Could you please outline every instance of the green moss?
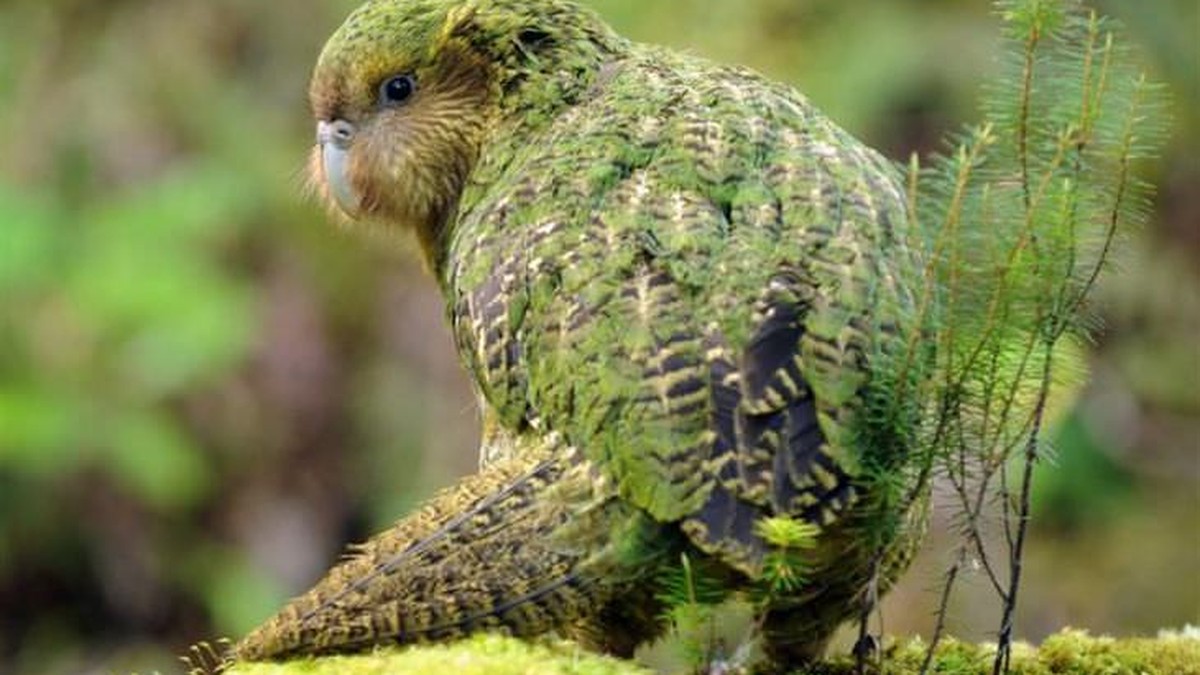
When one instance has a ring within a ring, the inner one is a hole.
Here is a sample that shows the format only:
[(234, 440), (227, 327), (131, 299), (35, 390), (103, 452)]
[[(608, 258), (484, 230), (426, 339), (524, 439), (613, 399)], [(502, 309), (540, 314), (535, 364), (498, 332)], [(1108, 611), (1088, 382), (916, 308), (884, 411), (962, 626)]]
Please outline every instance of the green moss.
[[(299, 659), (284, 663), (238, 664), (228, 671), (229, 675), (378, 675), (386, 673), (446, 673), (452, 675), (558, 674), (613, 675), (647, 674), (651, 672), (630, 662), (592, 654), (569, 642), (529, 642), (493, 635), (481, 635), (457, 643), (406, 648), (382, 648), (368, 654)], [(1118, 639), (1091, 636), (1084, 631), (1067, 629), (1047, 639), (1038, 649), (1026, 644), (1015, 645), (1011, 671), (1012, 675), (1200, 675), (1200, 634), (1194, 629), (1180, 633), (1164, 633), (1158, 637)], [(935, 675), (990, 675), (995, 646), (991, 644), (970, 644), (947, 638), (941, 643), (930, 672)], [(915, 675), (920, 672), (926, 646), (919, 638), (889, 647), (885, 672), (889, 675)], [(801, 672), (805, 675), (851, 675), (855, 670), (851, 658), (839, 657)]]
[(644, 675), (651, 672), (630, 662), (594, 654), (568, 642), (530, 642), (494, 635), (479, 635), (457, 643), (406, 648), (381, 648), (367, 654), (299, 659), (283, 663), (249, 663), (236, 665), (227, 671), (228, 675), (379, 675), (397, 673), (444, 673), (448, 675), (548, 675), (566, 673), (585, 675)]
[[(1194, 629), (1184, 633), (1165, 633), (1156, 638), (1136, 638), (1118, 639), (1091, 636), (1085, 631), (1066, 629), (1046, 639), (1038, 649), (1023, 643), (1015, 645), (1010, 671), (1012, 675), (1200, 675), (1200, 636)], [(941, 643), (929, 672), (938, 675), (990, 675), (995, 651), (995, 644), (971, 644), (948, 639)], [(914, 675), (920, 671), (927, 645), (918, 639), (892, 647), (888, 653), (886, 673), (890, 675)], [(855, 671), (851, 659), (840, 658), (810, 669), (805, 675), (849, 675)]]

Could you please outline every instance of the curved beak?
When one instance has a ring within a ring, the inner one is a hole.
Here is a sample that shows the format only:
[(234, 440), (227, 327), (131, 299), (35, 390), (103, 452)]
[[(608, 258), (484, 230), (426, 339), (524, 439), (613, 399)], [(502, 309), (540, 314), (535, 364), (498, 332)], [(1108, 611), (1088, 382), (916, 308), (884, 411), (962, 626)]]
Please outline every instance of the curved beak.
[(341, 210), (351, 218), (355, 218), (361, 210), (361, 200), (351, 184), (348, 176), (349, 160), (349, 152), (355, 136), (355, 126), (346, 120), (333, 120), (331, 121), (319, 121), (317, 125), (317, 141), (321, 150), (323, 172), (330, 194)]

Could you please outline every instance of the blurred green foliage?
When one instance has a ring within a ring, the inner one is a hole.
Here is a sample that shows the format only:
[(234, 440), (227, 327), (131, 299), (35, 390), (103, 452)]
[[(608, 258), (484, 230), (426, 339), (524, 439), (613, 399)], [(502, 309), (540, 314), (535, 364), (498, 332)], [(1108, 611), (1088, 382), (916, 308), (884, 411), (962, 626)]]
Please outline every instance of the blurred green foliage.
[[(312, 131), (305, 104), (306, 78), (321, 43), (356, 1), (146, 0), (7, 0), (0, 16), (0, 672), (172, 670), (175, 654), (197, 639), (243, 632), (321, 572), (348, 539), (361, 538), (473, 465), (475, 408), (441, 320), (440, 302), (404, 242), (357, 242), (338, 232), (303, 194), (301, 178)], [(1171, 84), (1177, 133), (1155, 180), (1162, 190), (1158, 226), (1121, 250), (1123, 274), (1109, 276), (1100, 309), (1109, 325), (1094, 349), (1095, 384), (1060, 436), (1058, 466), (1043, 471), (1038, 493), (1045, 555), (1036, 552), (1020, 626), (1033, 639), (1067, 624), (1127, 633), (1200, 618), (1200, 501), (1200, 352), (1200, 192), (1200, 13), (1191, 0), (1164, 0), (1139, 6), (1108, 0), (1103, 8), (1127, 21), (1156, 75)], [(748, 65), (795, 84), (848, 128), (898, 159), (936, 146), (943, 132), (973, 118), (975, 86), (990, 71), (995, 29), (986, 1), (905, 0), (847, 3), (830, 0), (594, 0), (597, 8), (629, 36)], [(928, 630), (928, 591), (942, 562), (936, 535), (924, 568), (895, 593), (889, 631)], [(956, 629), (964, 638), (985, 627), (968, 596)], [(1065, 573), (1089, 578), (1078, 585), (1056, 583)]]

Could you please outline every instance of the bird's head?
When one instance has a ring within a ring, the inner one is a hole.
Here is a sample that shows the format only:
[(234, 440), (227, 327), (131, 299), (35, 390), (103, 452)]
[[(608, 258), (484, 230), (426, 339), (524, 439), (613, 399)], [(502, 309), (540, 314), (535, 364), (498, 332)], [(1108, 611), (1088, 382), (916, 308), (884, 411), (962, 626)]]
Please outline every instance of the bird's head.
[(318, 135), (310, 166), (313, 183), (329, 204), (351, 220), (368, 219), (415, 232), (426, 248), (434, 246), (456, 206), (484, 145), (496, 134), (512, 133), (512, 116), (545, 116), (547, 106), (566, 103), (571, 90), (584, 84), (616, 38), (592, 13), (565, 0), (371, 0), (353, 13), (326, 44), (314, 72), (310, 94)]

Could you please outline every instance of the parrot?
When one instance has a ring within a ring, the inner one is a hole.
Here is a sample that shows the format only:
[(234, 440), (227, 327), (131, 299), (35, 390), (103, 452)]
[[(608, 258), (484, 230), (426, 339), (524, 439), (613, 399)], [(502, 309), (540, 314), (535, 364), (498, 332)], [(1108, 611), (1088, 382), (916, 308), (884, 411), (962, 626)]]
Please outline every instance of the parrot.
[(665, 632), (663, 580), (683, 559), (733, 594), (760, 585), (775, 544), (764, 536), (763, 523), (782, 518), (814, 527), (799, 583), (768, 597), (759, 608), (764, 653), (775, 664), (801, 664), (820, 657), (835, 630), (899, 578), (922, 540), (928, 502), (905, 425), (872, 412), (872, 397), (896, 391), (895, 360), (914, 341), (921, 260), (909, 245), (904, 184), (895, 165), (833, 122), (795, 89), (750, 70), (623, 38), (590, 9), (569, 0), (369, 0), (351, 14), (325, 45), (311, 78), (310, 100), (318, 131), (309, 166), (315, 189), (341, 223), (414, 240), (441, 293), (458, 354), (478, 396), (482, 428), (479, 469), (350, 553), (318, 583), (232, 647), (236, 660), (268, 660), (459, 638), (483, 630), (530, 637), (554, 632), (597, 651), (624, 656)]

